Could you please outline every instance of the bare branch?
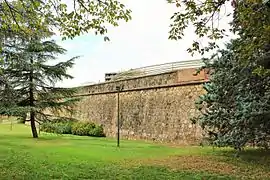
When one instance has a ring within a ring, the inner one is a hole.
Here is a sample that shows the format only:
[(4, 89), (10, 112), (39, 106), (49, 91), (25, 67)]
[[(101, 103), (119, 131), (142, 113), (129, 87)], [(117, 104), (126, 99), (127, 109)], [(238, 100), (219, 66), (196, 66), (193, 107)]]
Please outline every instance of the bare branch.
[[(89, 9), (83, 4), (85, 3), (81, 1), (83, 0), (77, 0), (80, 5), (88, 12), (89, 12)], [(75, 2), (76, 0), (73, 1)]]

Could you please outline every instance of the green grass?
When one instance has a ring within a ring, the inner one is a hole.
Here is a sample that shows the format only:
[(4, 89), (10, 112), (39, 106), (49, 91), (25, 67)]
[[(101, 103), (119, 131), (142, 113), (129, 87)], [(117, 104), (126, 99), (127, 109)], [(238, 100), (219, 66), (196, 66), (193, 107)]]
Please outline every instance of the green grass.
[(267, 172), (270, 172), (269, 154), (261, 154), (257, 156), (258, 151), (251, 150), (247, 151), (237, 159), (233, 158), (233, 151), (230, 149), (222, 149), (214, 150), (210, 147), (173, 147), (140, 141), (129, 141), (125, 140), (121, 141), (121, 147), (117, 149), (115, 139), (83, 137), (67, 135), (57, 135), (41, 133), (39, 140), (31, 138), (31, 132), (28, 126), (22, 125), (14, 125), (11, 132), (9, 124), (0, 124), (0, 180), (13, 179), (39, 180), (60, 179), (134, 179), (143, 180), (160, 179), (164, 180), (171, 179), (244, 179), (252, 178), (257, 179), (270, 179)]

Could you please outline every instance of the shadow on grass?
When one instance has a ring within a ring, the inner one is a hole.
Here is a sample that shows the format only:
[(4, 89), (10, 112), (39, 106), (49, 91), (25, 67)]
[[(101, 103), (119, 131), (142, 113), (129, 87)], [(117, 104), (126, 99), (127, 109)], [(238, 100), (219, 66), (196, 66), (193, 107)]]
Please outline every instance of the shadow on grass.
[(148, 166), (141, 166), (136, 168), (132, 168), (132, 170), (129, 176), (130, 179), (149, 179), (149, 180), (153, 179), (157, 180), (170, 179), (199, 179), (197, 180), (206, 179), (211, 179), (220, 180), (218, 179), (227, 180), (236, 179), (235, 177), (227, 175), (215, 174), (213, 174), (205, 172), (197, 172), (178, 170), (172, 170), (164, 167)]
[[(131, 167), (133, 168), (120, 167), (115, 164), (93, 163), (79, 163), (81, 164), (73, 163), (69, 164), (57, 163), (53, 163), (49, 161), (42, 161), (44, 162), (26, 163), (10, 164), (6, 164), (2, 171), (0, 171), (0, 176), (4, 179), (38, 179), (42, 180), (53, 179), (91, 179), (95, 180), (102, 179), (132, 179), (145, 180), (172, 180), (181, 179), (186, 180), (217, 179), (237, 179), (230, 175), (223, 175), (208, 173), (203, 171), (199, 172), (186, 171), (180, 170), (174, 171), (168, 168), (163, 167), (149, 166)], [(9, 168), (11, 164), (14, 168)], [(6, 171), (8, 173), (2, 173)]]
[(233, 150), (223, 150), (215, 151), (214, 154), (225, 157), (229, 159), (241, 161), (245, 163), (250, 163), (255, 164), (268, 166), (270, 169), (270, 150), (261, 149), (257, 148), (249, 148), (239, 153), (237, 157), (236, 158), (236, 154), (237, 152)]

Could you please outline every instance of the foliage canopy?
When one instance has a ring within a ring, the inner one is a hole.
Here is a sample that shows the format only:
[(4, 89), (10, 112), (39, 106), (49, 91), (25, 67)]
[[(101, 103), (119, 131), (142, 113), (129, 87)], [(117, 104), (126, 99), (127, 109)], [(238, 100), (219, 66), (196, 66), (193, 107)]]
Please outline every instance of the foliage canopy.
[[(127, 9), (122, 3), (112, 0), (74, 0), (70, 1), (58, 0), (20, 0), (16, 1), (2, 0), (0, 6), (0, 19), (1, 23), (0, 30), (2, 34), (8, 31), (12, 31), (14, 33), (22, 33), (31, 36), (36, 30), (41, 31), (44, 22), (49, 22), (51, 30), (55, 30), (59, 31), (63, 38), (73, 38), (82, 34), (82, 33), (86, 33), (92, 30), (97, 34), (103, 35), (107, 33), (107, 26), (109, 25), (118, 26), (120, 20), (124, 20), (127, 21), (131, 19), (131, 10)], [(21, 25), (25, 23), (30, 24), (33, 29), (26, 29)], [(13, 6), (15, 2), (17, 6)], [(104, 40), (108, 40), (107, 36)]]
[[(231, 4), (233, 7), (233, 19), (230, 25), (230, 31), (235, 34), (237, 38), (228, 43), (226, 48), (222, 50), (218, 50), (210, 59), (205, 59), (205, 68), (210, 69), (211, 74), (209, 83), (205, 84), (206, 94), (200, 97), (197, 103), (201, 115), (193, 120), (198, 123), (208, 132), (208, 136), (213, 144), (220, 146), (232, 146), (237, 149), (241, 150), (246, 144), (251, 143), (262, 146), (266, 148), (269, 146), (270, 138), (269, 110), (270, 106), (270, 91), (269, 87), (270, 69), (270, 1), (252, 0), (243, 1), (241, 0), (232, 0)], [(187, 50), (192, 53), (198, 52), (203, 55), (205, 52), (217, 48), (216, 40), (221, 39), (225, 36), (227, 30), (219, 28), (216, 17), (220, 16), (221, 8), (225, 6), (228, 0), (181, 1), (168, 1), (175, 4), (180, 8), (182, 7), (185, 11), (180, 11), (174, 14), (172, 18), (173, 22), (171, 26), (170, 39), (180, 40), (184, 35), (184, 30), (190, 25), (195, 26), (195, 33), (200, 37), (207, 37), (209, 40), (209, 46), (205, 47), (201, 47), (199, 41), (194, 41), (191, 48)]]
[(74, 61), (77, 57), (71, 58), (70, 60), (62, 62), (55, 62), (58, 55), (64, 54), (67, 51), (51, 40), (44, 39), (45, 34), (38, 34), (30, 38), (15, 36), (5, 36), (1, 57), (4, 61), (0, 66), (2, 70), (1, 77), (2, 81), (0, 84), (1, 89), (0, 94), (1, 94), (0, 105), (1, 114), (13, 115), (14, 116), (26, 117), (26, 113), (30, 115), (30, 120), (32, 129), (33, 137), (37, 137), (37, 134), (35, 124), (37, 122), (41, 123), (49, 119), (50, 115), (45, 113), (48, 111), (53, 112), (65, 109), (67, 110), (71, 110), (70, 106), (78, 99), (71, 97), (75, 93), (75, 89), (59, 88), (55, 86), (57, 82), (66, 79), (73, 78), (67, 73), (67, 69), (73, 67)]

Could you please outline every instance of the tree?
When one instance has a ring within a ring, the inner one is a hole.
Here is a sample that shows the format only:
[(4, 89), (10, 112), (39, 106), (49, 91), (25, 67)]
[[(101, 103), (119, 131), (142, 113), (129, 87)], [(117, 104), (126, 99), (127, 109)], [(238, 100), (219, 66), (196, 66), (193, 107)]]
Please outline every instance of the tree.
[[(131, 19), (131, 11), (125, 7), (122, 3), (114, 0), (73, 0), (66, 3), (60, 0), (16, 0), (18, 1), (0, 0), (0, 20), (1, 24), (0, 28), (0, 32), (3, 33), (10, 31), (17, 33), (22, 33), (31, 36), (31, 32), (21, 27), (21, 23), (26, 21), (38, 30), (43, 19), (50, 21), (51, 29), (58, 30), (61, 34), (63, 38), (73, 38), (94, 29), (96, 34), (104, 35), (108, 32), (106, 26), (110, 24), (114, 26), (118, 26), (120, 20), (122, 19), (127, 21)], [(14, 6), (14, 1), (18, 5)], [(109, 40), (106, 36), (104, 40)]]
[(16, 107), (16, 99), (19, 99), (19, 97), (16, 91), (17, 90), (14, 90), (8, 81), (8, 77), (6, 75), (2, 74), (0, 77), (0, 114), (3, 115), (9, 116), (13, 115), (18, 116), (22, 116), (20, 109)]
[(226, 50), (220, 50), (219, 55), (214, 56), (211, 64), (207, 59), (205, 68), (211, 69), (210, 82), (204, 85), (204, 87), (207, 93), (201, 96), (197, 102), (197, 108), (201, 111), (201, 115), (194, 119), (194, 122), (199, 123), (208, 133), (209, 140), (215, 145), (220, 146), (231, 146), (240, 151), (247, 143), (251, 143), (268, 148), (270, 140), (270, 92), (270, 76), (263, 76), (253, 73), (253, 69), (258, 65), (255, 63), (250, 63), (243, 66), (241, 62), (242, 55), (235, 50), (239, 47), (239, 41), (235, 40), (228, 44)]
[[(0, 106), (4, 110), (2, 113), (10, 112), (10, 115), (22, 116), (29, 112), (30, 116), (30, 120), (33, 137), (37, 138), (38, 136), (35, 124), (36, 122), (40, 123), (49, 119), (51, 114), (46, 114), (46, 111), (60, 111), (64, 109), (70, 110), (69, 108), (77, 99), (71, 97), (75, 93), (75, 89), (55, 88), (55, 82), (68, 78), (73, 78), (67, 73), (67, 69), (72, 67), (74, 63), (75, 57), (65, 62), (57, 63), (53, 65), (48, 64), (55, 60), (57, 55), (65, 53), (66, 50), (57, 45), (54, 41), (48, 40), (42, 40), (42, 38), (32, 37), (31, 39), (7, 38), (3, 47), (2, 54), (5, 63), (2, 66), (3, 72), (1, 78), (7, 80), (2, 84), (6, 85), (2, 89), (1, 93), (12, 92), (17, 96), (14, 96), (12, 102), (13, 106), (5, 108), (4, 102), (12, 98), (3, 98), (0, 102)], [(10, 89), (12, 91), (6, 91)]]
[[(187, 50), (191, 53), (198, 52), (203, 55), (204, 53), (217, 48), (216, 40), (223, 38), (226, 34), (226, 30), (219, 27), (219, 23), (221, 15), (219, 14), (226, 4), (227, 0), (207, 0), (201, 1), (191, 0), (187, 1), (173, 0), (166, 0), (170, 3), (174, 3), (179, 10), (179, 12), (175, 12), (171, 18), (172, 22), (170, 28), (171, 26), (169, 39), (178, 40), (182, 38), (185, 34), (185, 29), (194, 25), (195, 31), (194, 31), (197, 36), (192, 43), (192, 47)], [(208, 46), (204, 47), (200, 44), (200, 38), (207, 37), (209, 42)], [(228, 11), (226, 15), (230, 15)]]
[[(208, 0), (200, 1), (192, 0), (186, 1), (174, 0), (167, 0), (171, 3), (175, 3), (180, 10), (171, 17), (172, 21), (169, 39), (180, 40), (184, 35), (185, 29), (191, 25), (195, 27), (195, 33), (197, 36), (192, 45), (188, 50), (191, 53), (198, 52), (203, 55), (204, 53), (218, 48), (216, 41), (228, 35), (228, 32), (232, 32), (240, 37), (237, 41), (241, 40), (242, 43), (239, 43), (239, 48), (236, 49), (243, 55), (243, 63), (249, 63), (252, 58), (254, 60), (253, 56), (259, 56), (264, 51), (264, 57), (255, 59), (263, 61), (257, 64), (258, 71), (269, 68), (269, 61), (266, 60), (265, 55), (269, 56), (269, 52), (270, 40), (270, 1), (268, 0), (225, 0)], [(230, 29), (223, 29), (219, 26), (219, 22), (222, 21), (222, 17), (232, 15), (233, 15), (233, 20), (230, 24)], [(208, 37), (208, 46), (203, 47), (198, 40), (203, 37)], [(230, 2), (234, 12), (226, 11), (226, 7), (231, 6), (227, 3)]]
[[(213, 56), (209, 59), (205, 59), (206, 66), (202, 68), (210, 69), (210, 82), (205, 85), (206, 94), (200, 97), (197, 103), (201, 115), (193, 119), (194, 123), (198, 123), (207, 131), (211, 142), (216, 145), (221, 146), (232, 146), (240, 151), (246, 144), (251, 143), (268, 147), (270, 141), (269, 122), (270, 116), (269, 112), (270, 102), (269, 90), (270, 60), (270, 2), (259, 0), (213, 0), (197, 1), (193, 0), (180, 2), (178, 0), (170, 2), (183, 9), (172, 16), (173, 23), (172, 24), (169, 38), (177, 40), (184, 36), (184, 30), (190, 25), (195, 26), (195, 32), (198, 37), (207, 37), (209, 41), (209, 45), (205, 47), (201, 46), (198, 40), (194, 41), (191, 48), (187, 49), (191, 53), (198, 52), (203, 55), (206, 52), (218, 48), (216, 40), (223, 38), (229, 30), (238, 37), (231, 41), (224, 50), (220, 50)], [(219, 27), (222, 8), (228, 6), (227, 2), (231, 2), (231, 6), (233, 6), (233, 19), (230, 25), (230, 29), (223, 29)]]

